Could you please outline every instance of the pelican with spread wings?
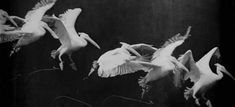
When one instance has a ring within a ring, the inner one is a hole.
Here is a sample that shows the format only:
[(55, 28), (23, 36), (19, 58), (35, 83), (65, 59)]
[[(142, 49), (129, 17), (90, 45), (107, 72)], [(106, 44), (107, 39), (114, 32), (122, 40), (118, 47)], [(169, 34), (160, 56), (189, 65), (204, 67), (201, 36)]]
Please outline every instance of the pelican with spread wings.
[[(101, 55), (98, 60), (94, 62), (93, 67), (88, 75), (91, 75), (97, 68), (98, 72), (98, 76), (105, 78), (118, 76), (119, 75), (123, 75), (136, 72), (142, 70), (147, 72), (150, 69), (147, 67), (145, 67), (138, 63), (132, 62), (130, 61), (148, 61), (148, 57), (152, 54), (158, 49), (156, 48), (155, 48), (150, 45), (141, 43), (139, 44), (130, 45), (126, 43), (122, 42), (119, 43), (122, 45), (120, 48), (115, 48), (117, 49), (110, 50)], [(144, 52), (149, 51), (148, 53), (149, 55), (146, 54), (142, 55), (139, 53), (143, 53), (140, 51), (144, 51)]]
[(36, 41), (46, 33), (45, 29), (47, 29), (51, 34), (54, 38), (58, 38), (56, 35), (49, 27), (45, 22), (41, 21), (41, 20), (43, 16), (46, 12), (48, 10), (55, 4), (56, 0), (42, 0), (36, 4), (32, 10), (28, 11), (25, 17), (25, 19), (21, 18), (17, 16), (10, 16), (10, 18), (20, 20), (24, 23), (21, 28), (16, 30), (5, 32), (4, 34), (11, 36), (12, 35), (16, 35), (20, 36), (19, 40), (18, 41), (14, 47), (14, 48), (11, 54), (18, 51), (20, 48), (21, 47), (29, 44)]
[[(190, 36), (189, 32), (190, 34), (191, 27), (188, 27), (186, 34), (183, 36), (182, 36), (179, 34), (178, 34), (174, 36), (164, 43), (164, 45), (156, 51), (154, 53), (150, 62), (136, 61), (131, 61), (133, 62), (141, 64), (146, 67), (151, 68), (145, 77), (141, 77), (139, 80), (139, 85), (143, 88), (142, 97), (142, 99), (144, 95), (150, 88), (148, 84), (161, 78), (166, 76), (170, 72), (176, 73), (181, 70), (178, 69), (185, 70), (183, 71), (188, 72), (188, 69), (183, 65), (174, 57), (173, 58), (172, 54), (176, 47), (177, 47), (184, 43), (184, 41)], [(177, 85), (176, 83), (175, 85)]]
[(210, 60), (213, 55), (215, 55), (218, 59), (220, 56), (220, 55), (218, 47), (216, 47), (211, 50), (204, 56), (198, 61), (195, 64), (191, 50), (187, 51), (183, 56), (179, 57), (180, 62), (186, 66), (189, 70), (189, 71), (185, 76), (185, 80), (189, 79), (195, 84), (190, 88), (188, 88), (186, 89), (184, 94), (186, 99), (187, 99), (192, 96), (195, 100), (195, 103), (199, 105), (200, 105), (199, 100), (199, 98), (195, 95), (201, 95), (202, 98), (206, 101), (206, 105), (210, 107), (212, 107), (210, 100), (208, 100), (205, 96), (206, 93), (209, 88), (217, 81), (223, 78), (223, 73), (224, 73), (231, 77), (234, 81), (235, 79), (225, 68), (225, 67), (218, 63), (214, 64), (216, 66), (216, 70), (217, 74), (213, 72), (212, 71), (209, 65)]
[(164, 43), (165, 44), (154, 53), (150, 63), (143, 62), (142, 64), (146, 65), (144, 66), (149, 66), (153, 68), (146, 76), (139, 81), (140, 86), (145, 87), (146, 84), (152, 81), (154, 81), (162, 77), (163, 77), (169, 73), (169, 71), (175, 71), (176, 67), (184, 69), (186, 72), (187, 70), (176, 58), (172, 56), (172, 54), (176, 47), (180, 46), (185, 40), (186, 39), (190, 36), (189, 32), (190, 32), (191, 27), (189, 27), (185, 35), (183, 36), (182, 36), (179, 34), (178, 34), (174, 36)]
[(61, 70), (63, 70), (63, 62), (61, 58), (63, 54), (68, 54), (69, 58), (71, 62), (72, 69), (77, 70), (77, 69), (74, 62), (71, 57), (73, 52), (77, 50), (86, 46), (87, 46), (88, 42), (86, 41), (88, 41), (92, 44), (99, 49), (100, 49), (100, 47), (95, 41), (90, 38), (88, 34), (84, 33), (81, 32), (77, 33), (75, 27), (75, 23), (77, 18), (81, 12), (82, 11), (80, 8), (76, 8), (74, 9), (69, 9), (64, 13), (59, 15), (59, 18), (54, 15), (52, 16), (46, 16), (42, 19), (47, 23), (51, 23), (53, 24), (49, 24), (55, 33), (56, 33), (61, 44), (61, 45), (57, 50), (53, 50), (51, 54), (51, 55), (54, 59), (57, 55), (59, 58), (60, 62), (59, 66), (60, 65)]

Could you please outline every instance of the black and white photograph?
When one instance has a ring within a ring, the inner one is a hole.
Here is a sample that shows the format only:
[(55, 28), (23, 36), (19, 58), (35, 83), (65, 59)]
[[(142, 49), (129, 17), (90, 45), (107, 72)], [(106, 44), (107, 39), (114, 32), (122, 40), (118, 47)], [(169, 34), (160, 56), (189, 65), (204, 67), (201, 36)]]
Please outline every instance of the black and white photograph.
[(0, 4), (0, 92), (0, 107), (109, 107), (230, 107), (234, 106), (235, 86), (235, 57), (235, 0), (3, 0)]

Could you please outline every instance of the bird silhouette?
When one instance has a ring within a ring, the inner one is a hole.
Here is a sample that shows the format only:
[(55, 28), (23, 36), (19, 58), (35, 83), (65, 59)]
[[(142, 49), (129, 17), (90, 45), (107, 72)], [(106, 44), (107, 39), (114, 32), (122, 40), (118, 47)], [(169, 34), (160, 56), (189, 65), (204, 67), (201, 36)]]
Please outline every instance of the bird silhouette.
[(77, 33), (75, 27), (75, 23), (77, 18), (81, 12), (82, 11), (80, 8), (77, 8), (73, 9), (69, 9), (65, 12), (64, 13), (59, 15), (59, 18), (54, 15), (52, 16), (44, 16), (43, 21), (45, 21), (47, 23), (51, 23), (50, 26), (57, 35), (61, 45), (57, 50), (53, 50), (51, 53), (51, 55), (54, 59), (57, 55), (58, 57), (60, 62), (59, 66), (60, 65), (61, 70), (63, 70), (63, 61), (61, 58), (63, 54), (67, 54), (71, 63), (72, 64), (70, 64), (73, 70), (77, 70), (77, 66), (76, 68), (74, 61), (72, 59), (72, 54), (73, 52), (78, 50), (81, 48), (86, 47), (88, 43), (87, 41), (88, 41), (92, 44), (99, 49), (100, 49), (100, 47), (95, 41), (90, 38), (88, 34), (81, 32)]

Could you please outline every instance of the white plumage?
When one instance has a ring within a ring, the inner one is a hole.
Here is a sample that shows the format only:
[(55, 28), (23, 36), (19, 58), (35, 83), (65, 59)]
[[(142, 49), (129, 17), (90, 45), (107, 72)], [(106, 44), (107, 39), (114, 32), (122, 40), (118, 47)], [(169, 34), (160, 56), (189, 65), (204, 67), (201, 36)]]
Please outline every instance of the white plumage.
[(36, 4), (34, 8), (28, 12), (27, 13), (25, 17), (25, 19), (21, 18), (17, 16), (11, 16), (11, 18), (20, 20), (24, 22), (23, 26), (19, 29), (17, 30), (11, 31), (4, 33), (7, 35), (12, 35), (16, 34), (22, 36), (18, 41), (16, 45), (15, 45), (13, 50), (11, 54), (19, 50), (20, 48), (21, 47), (29, 44), (36, 41), (47, 32), (44, 30), (47, 29), (51, 34), (54, 38), (58, 38), (54, 32), (49, 28), (47, 24), (41, 21), (42, 18), (46, 11), (50, 9), (55, 4), (56, 0), (41, 0), (40, 2)]
[(113, 77), (115, 76), (127, 74), (136, 72), (137, 71), (142, 70), (147, 72), (149, 70), (147, 67), (141, 66), (143, 65), (130, 61), (135, 61), (139, 60), (141, 61), (145, 61), (145, 58), (138, 53), (135, 49), (139, 49), (143, 47), (146, 47), (154, 49), (150, 45), (144, 44), (140, 44), (130, 45), (123, 42), (121, 42), (122, 46), (119, 48), (118, 48), (108, 51), (102, 55), (100, 56), (95, 65), (97, 67), (92, 68), (91, 73), (90, 71), (89, 75), (95, 70), (93, 69), (98, 67), (98, 76), (106, 78), (109, 77)]
[(234, 80), (235, 80), (233, 76), (221, 65), (217, 63), (217, 64), (214, 65), (217, 66), (217, 74), (213, 73), (209, 65), (210, 60), (213, 55), (216, 55), (218, 58), (220, 55), (218, 49), (218, 47), (215, 47), (204, 56), (201, 59), (195, 63), (194, 59), (193, 58), (192, 53), (191, 51), (187, 51), (184, 56), (186, 57), (181, 57), (180, 60), (184, 60), (189, 63), (187, 63), (187, 67), (189, 68), (190, 72), (185, 76), (185, 80), (189, 79), (194, 83), (193, 87), (189, 88), (186, 89), (184, 94), (186, 99), (191, 96), (195, 99), (195, 103), (199, 105), (200, 105), (199, 100), (199, 98), (195, 95), (197, 94), (201, 95), (202, 98), (207, 101), (206, 104), (210, 107), (212, 106), (210, 100), (208, 100), (205, 96), (206, 91), (217, 81), (221, 79), (223, 76), (222, 72), (226, 73), (228, 75)]
[(140, 79), (139, 84), (140, 86), (145, 87), (146, 87), (147, 83), (157, 80), (165, 76), (171, 71), (175, 72), (177, 68), (178, 69), (183, 69), (186, 71), (188, 70), (180, 63), (179, 63), (177, 59), (171, 55), (175, 49), (177, 47), (181, 45), (189, 36), (189, 34), (191, 27), (189, 27), (185, 35), (183, 36), (182, 36), (179, 34), (176, 35), (167, 41), (166, 41), (164, 45), (154, 53), (152, 59), (150, 63), (143, 62), (142, 64), (146, 66), (152, 67), (153, 69), (144, 77)]
[(64, 14), (60, 14), (59, 17), (59, 18), (54, 15), (52, 17), (46, 16), (42, 20), (48, 23), (52, 23), (52, 28), (59, 38), (58, 38), (61, 44), (61, 46), (56, 50), (52, 51), (51, 56), (54, 58), (58, 55), (60, 62), (60, 67), (62, 71), (63, 69), (63, 62), (61, 58), (62, 55), (67, 53), (71, 62), (71, 65), (74, 70), (78, 70), (77, 69), (71, 57), (72, 53), (77, 50), (84, 47), (88, 44), (87, 41), (88, 41), (98, 48), (99, 49), (100, 49), (99, 45), (93, 40), (90, 38), (88, 34), (84, 33), (77, 33), (75, 27), (75, 23), (77, 18), (81, 12), (82, 11), (80, 8), (76, 8), (74, 9), (68, 9)]

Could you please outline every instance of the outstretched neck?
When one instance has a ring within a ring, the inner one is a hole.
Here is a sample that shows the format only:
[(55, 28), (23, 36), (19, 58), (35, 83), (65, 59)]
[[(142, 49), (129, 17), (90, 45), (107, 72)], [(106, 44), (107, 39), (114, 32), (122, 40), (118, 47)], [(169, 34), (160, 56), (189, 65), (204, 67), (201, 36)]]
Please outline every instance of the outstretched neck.
[(216, 71), (218, 79), (222, 79), (223, 75), (223, 73), (219, 70), (217, 69)]

